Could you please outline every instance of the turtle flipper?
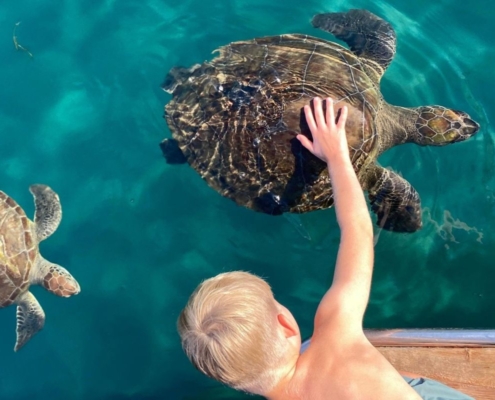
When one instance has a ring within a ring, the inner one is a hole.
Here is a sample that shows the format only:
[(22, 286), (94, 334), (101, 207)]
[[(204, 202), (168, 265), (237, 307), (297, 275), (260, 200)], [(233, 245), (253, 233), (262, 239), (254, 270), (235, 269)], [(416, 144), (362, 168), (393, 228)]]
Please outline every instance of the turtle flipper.
[(38, 284), (44, 287), (45, 289), (58, 296), (67, 297), (78, 294), (80, 291), (80, 286), (73, 276), (64, 268), (56, 264), (50, 262), (39, 256), (37, 265), (31, 270), (31, 275), (30, 279), (32, 284)]
[(165, 91), (171, 94), (173, 94), (176, 88), (186, 82), (193, 73), (201, 67), (199, 64), (194, 64), (191, 68), (177, 67), (173, 67), (168, 73), (165, 78), (165, 80), (161, 87)]
[(36, 233), (38, 241), (42, 241), (51, 235), (56, 230), (60, 223), (62, 215), (61, 204), (58, 195), (49, 187), (45, 185), (36, 184), (30, 186), (30, 192), (33, 194), (35, 202), (35, 215), (34, 220), (36, 227)]
[(20, 296), (17, 300), (17, 326), (16, 330), (17, 338), (14, 351), (17, 351), (26, 344), (31, 337), (43, 328), (45, 320), (45, 315), (43, 310), (33, 294), (28, 291)]
[(371, 183), (368, 189), (368, 194), (373, 212), (377, 215), (377, 224), (381, 227), (388, 230), (398, 232), (414, 232), (418, 230), (422, 227), (420, 198), (416, 190), (412, 187), (410, 183), (392, 171), (376, 165), (374, 165), (367, 170), (367, 181)]
[(186, 158), (181, 150), (178, 145), (177, 141), (173, 139), (165, 139), (160, 143), (160, 147), (165, 158), (168, 164), (182, 164), (187, 162)]
[(350, 48), (357, 56), (371, 59), (380, 65), (385, 70), (391, 62), (396, 52), (396, 35), (394, 30), (390, 24), (377, 16), (366, 10), (360, 10), (354, 9), (344, 13), (330, 13), (318, 14), (313, 17), (312, 24), (315, 27), (331, 33), (337, 38), (346, 42)]

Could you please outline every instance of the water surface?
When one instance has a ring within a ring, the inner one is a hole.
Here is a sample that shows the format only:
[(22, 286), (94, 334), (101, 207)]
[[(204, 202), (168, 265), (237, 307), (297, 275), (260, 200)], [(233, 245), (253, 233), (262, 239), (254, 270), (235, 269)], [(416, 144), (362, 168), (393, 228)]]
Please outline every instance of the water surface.
[[(44, 257), (69, 269), (80, 282), (83, 293), (69, 300), (57, 298), (36, 286), (32, 290), (47, 314), (45, 329), (17, 354), (12, 351), (15, 340), (15, 307), (0, 310), (0, 399), (5, 400), (44, 399), (224, 399), (245, 398), (199, 375), (182, 354), (174, 323), (193, 288), (203, 279), (231, 269), (246, 269), (267, 278), (279, 300), (293, 311), (305, 337), (310, 335), (315, 308), (331, 281), (339, 235), (333, 209), (292, 218), (272, 217), (243, 209), (212, 191), (190, 167), (165, 165), (157, 143), (170, 134), (162, 117), (163, 107), (170, 98), (159, 87), (167, 71), (175, 65), (187, 66), (210, 58), (212, 49), (231, 41), (285, 33), (307, 33), (331, 40), (331, 36), (310, 27), (310, 17), (319, 12), (366, 8), (391, 21), (398, 34), (397, 55), (381, 83), (387, 101), (404, 106), (439, 104), (466, 111), (483, 125), (480, 133), (469, 141), (438, 149), (406, 145), (388, 151), (379, 162), (398, 171), (418, 189), (424, 209), (424, 228), (412, 236), (381, 232), (376, 247), (376, 266), (370, 303), (365, 320), (366, 328), (449, 327), (494, 328), (495, 236), (494, 132), (490, 122), (495, 119), (493, 87), (495, 55), (493, 23), (495, 12), (488, 0), (474, 0), (468, 4), (459, 0), (402, 2), (288, 0), (269, 4), (260, 0), (205, 1), (135, 0), (66, 0), (51, 2), (21, 0), (0, 5), (0, 189), (14, 197), (31, 216), (34, 209), (28, 187), (31, 183), (47, 183), (59, 193), (65, 214), (59, 230), (40, 247)], [(18, 21), (17, 40), (35, 56), (14, 49), (13, 30)]]

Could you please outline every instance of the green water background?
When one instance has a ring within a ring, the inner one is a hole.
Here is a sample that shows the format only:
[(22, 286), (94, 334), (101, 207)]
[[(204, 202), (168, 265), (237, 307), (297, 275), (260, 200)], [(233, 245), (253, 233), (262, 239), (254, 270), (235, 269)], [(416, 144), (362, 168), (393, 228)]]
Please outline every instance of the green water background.
[[(330, 35), (313, 29), (308, 22), (315, 13), (365, 7), (392, 22), (398, 36), (397, 56), (381, 83), (387, 101), (404, 106), (439, 104), (467, 111), (483, 125), (480, 133), (469, 141), (438, 149), (407, 145), (388, 151), (379, 161), (405, 176), (421, 194), (424, 211), (424, 229), (410, 236), (379, 231), (372, 296), (365, 320), (366, 328), (413, 327), (495, 328), (494, 302), (495, 204), (493, 128), (489, 125), (494, 118), (495, 10), (489, 0), (394, 1), (284, 1), (238, 0), (209, 2), (194, 0), (14, 1), (0, 3), (0, 189), (14, 197), (31, 216), (34, 210), (28, 186), (33, 183), (47, 183), (60, 194), (65, 215), (57, 232), (40, 246), (44, 257), (69, 269), (80, 282), (83, 293), (69, 300), (56, 297), (36, 286), (32, 290), (46, 312), (46, 327), (17, 354), (12, 351), (15, 340), (15, 307), (0, 310), (0, 399), (5, 400), (46, 399), (221, 399), (244, 398), (199, 375), (181, 352), (174, 322), (192, 290), (201, 280), (226, 270), (245, 269), (268, 278), (279, 301), (291, 308), (305, 337), (310, 335), (316, 305), (330, 284), (338, 241), (338, 232), (333, 209), (291, 218), (272, 217), (241, 208), (211, 190), (189, 166), (166, 166), (157, 143), (170, 134), (162, 117), (164, 105), (171, 97), (159, 89), (167, 70), (176, 65), (188, 66), (209, 58), (212, 50), (230, 41), (284, 33), (306, 33), (330, 39)], [(34, 54), (34, 59), (13, 47), (12, 30), (18, 20), (17, 40)]]

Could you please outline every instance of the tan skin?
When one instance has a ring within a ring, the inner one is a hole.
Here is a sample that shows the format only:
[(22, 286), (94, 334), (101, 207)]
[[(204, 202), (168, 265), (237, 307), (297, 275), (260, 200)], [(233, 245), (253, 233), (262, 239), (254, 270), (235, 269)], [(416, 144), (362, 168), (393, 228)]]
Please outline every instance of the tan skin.
[(421, 398), (404, 380), (399, 373), (371, 344), (364, 335), (362, 322), (369, 299), (374, 259), (372, 223), (362, 190), (350, 161), (345, 129), (348, 108), (342, 107), (339, 119), (336, 124), (332, 99), (327, 99), (326, 116), (323, 110), (321, 98), (314, 98), (314, 115), (309, 106), (304, 109), (307, 121), (313, 137), (313, 142), (301, 134), (297, 137), (305, 148), (327, 163), (333, 187), (336, 214), (341, 233), (340, 243), (332, 285), (323, 298), (317, 310), (314, 322), (314, 331), (310, 348), (299, 356), (301, 341), (298, 325), (286, 307), (279, 305), (278, 324), (291, 348), (291, 359), (280, 382), (266, 397), (271, 400), (290, 400), (294, 399), (321, 400), (335, 399), (398, 400), (417, 400)]

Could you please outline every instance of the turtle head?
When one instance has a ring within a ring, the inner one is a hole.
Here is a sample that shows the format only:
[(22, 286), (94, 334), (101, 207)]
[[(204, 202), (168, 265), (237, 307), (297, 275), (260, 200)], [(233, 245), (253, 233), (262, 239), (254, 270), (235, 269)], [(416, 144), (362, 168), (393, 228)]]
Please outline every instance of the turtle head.
[(466, 113), (461, 111), (450, 109), (440, 106), (424, 106), (416, 109), (417, 117), (415, 124), (417, 134), (414, 141), (421, 145), (433, 145), (440, 146), (462, 141), (466, 140), (478, 132), (480, 126)]

